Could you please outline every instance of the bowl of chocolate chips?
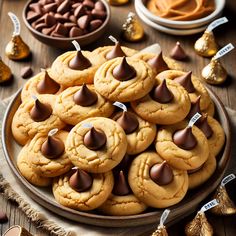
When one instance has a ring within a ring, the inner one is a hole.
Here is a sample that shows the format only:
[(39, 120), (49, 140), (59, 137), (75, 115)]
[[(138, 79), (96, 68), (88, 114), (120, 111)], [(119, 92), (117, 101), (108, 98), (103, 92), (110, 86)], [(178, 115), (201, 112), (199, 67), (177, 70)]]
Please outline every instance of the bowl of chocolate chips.
[(110, 17), (110, 8), (106, 0), (29, 0), (26, 4), (23, 11), (23, 19), (26, 26), (35, 38), (44, 43), (51, 46), (63, 49), (74, 48), (70, 41), (76, 40), (82, 47), (95, 41), (105, 33)]

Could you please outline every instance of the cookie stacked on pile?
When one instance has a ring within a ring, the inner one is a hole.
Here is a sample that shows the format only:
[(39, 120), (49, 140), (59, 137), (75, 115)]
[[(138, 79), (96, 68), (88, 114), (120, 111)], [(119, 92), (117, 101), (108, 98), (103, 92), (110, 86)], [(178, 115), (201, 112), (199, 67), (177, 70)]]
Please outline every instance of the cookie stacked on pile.
[[(217, 164), (216, 157), (224, 144), (225, 137), (223, 129), (214, 117), (214, 105), (204, 85), (190, 72), (183, 72), (175, 61), (161, 55), (139, 52), (126, 47), (121, 47), (117, 41), (115, 45), (98, 48), (92, 52), (79, 50), (67, 52), (57, 58), (53, 63), (51, 68), (43, 71), (29, 80), (25, 85), (21, 94), (22, 102), (15, 114), (12, 123), (12, 132), (15, 139), (23, 147), (18, 156), (17, 164), (21, 173), (28, 181), (37, 186), (52, 186), (54, 196), (57, 201), (64, 206), (83, 211), (96, 209), (104, 214), (113, 215), (127, 215), (138, 214), (144, 211), (149, 207), (160, 208), (165, 208), (178, 203), (183, 199), (189, 189), (197, 187), (206, 181), (214, 172)], [(197, 112), (203, 116), (193, 125), (189, 126), (188, 122)], [(118, 102), (120, 109), (114, 106), (113, 102)]]

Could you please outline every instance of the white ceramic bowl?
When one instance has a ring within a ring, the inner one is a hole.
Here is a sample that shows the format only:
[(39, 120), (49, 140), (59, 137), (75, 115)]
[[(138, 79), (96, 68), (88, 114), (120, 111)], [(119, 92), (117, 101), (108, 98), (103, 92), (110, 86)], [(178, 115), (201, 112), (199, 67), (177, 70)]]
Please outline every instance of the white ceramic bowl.
[(196, 20), (186, 21), (178, 21), (167, 19), (160, 17), (157, 16), (151, 12), (146, 8), (146, 1), (148, 0), (135, 0), (135, 3), (139, 8), (143, 15), (151, 21), (160, 25), (172, 28), (179, 29), (189, 29), (198, 28), (209, 23), (220, 16), (225, 5), (225, 0), (215, 0), (215, 5), (216, 7), (214, 12), (207, 16)]
[(158, 24), (152, 21), (145, 16), (141, 10), (136, 2), (135, 3), (135, 9), (137, 14), (143, 22), (155, 29), (162, 32), (173, 35), (190, 35), (198, 33), (204, 31), (207, 27), (209, 25), (206, 25), (191, 29), (177, 29), (168, 27), (161, 25)]

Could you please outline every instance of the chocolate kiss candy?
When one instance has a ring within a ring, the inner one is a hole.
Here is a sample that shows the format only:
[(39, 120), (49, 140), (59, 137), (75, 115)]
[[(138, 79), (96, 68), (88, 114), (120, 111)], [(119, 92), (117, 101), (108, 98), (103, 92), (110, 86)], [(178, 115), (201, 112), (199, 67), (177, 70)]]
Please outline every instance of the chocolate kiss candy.
[(132, 157), (127, 154), (125, 154), (125, 155), (120, 163), (114, 168), (113, 169), (114, 173), (119, 173), (120, 170), (123, 170), (124, 173), (128, 174), (128, 171), (131, 163), (133, 159)]
[(93, 92), (87, 88), (86, 84), (83, 84), (80, 90), (75, 93), (73, 98), (75, 103), (78, 105), (83, 106), (85, 107), (90, 106), (96, 103), (98, 98), (97, 99), (97, 94), (94, 92)]
[(129, 186), (122, 170), (121, 170), (117, 176), (116, 175), (115, 182), (112, 193), (119, 196), (123, 196), (127, 195), (131, 193)]
[(127, 57), (123, 57), (121, 64), (115, 67), (113, 71), (113, 75), (117, 80), (124, 81), (129, 80), (136, 76), (136, 72), (134, 68), (127, 63), (126, 58)]
[(155, 70), (157, 74), (165, 70), (168, 70), (169, 68), (165, 61), (164, 62), (163, 56), (161, 51), (160, 54), (148, 60), (147, 63)]
[(57, 93), (60, 88), (60, 85), (52, 79), (49, 75), (47, 71), (45, 71), (45, 75), (43, 80), (40, 81), (37, 85), (36, 89), (38, 93), (43, 94), (53, 94)]
[(65, 150), (64, 143), (59, 138), (51, 136), (48, 136), (47, 140), (43, 143), (41, 147), (41, 151), (43, 155), (50, 159), (56, 158), (60, 156), (64, 153), (64, 148)]
[(1, 56), (0, 59), (0, 83), (3, 83), (10, 80), (12, 77), (12, 73), (10, 68), (3, 62)]
[(166, 185), (172, 182), (173, 178), (173, 172), (169, 165), (168, 165), (165, 160), (163, 163), (153, 165), (150, 170), (150, 176), (153, 181), (159, 185)]
[(174, 133), (173, 138), (174, 143), (181, 148), (186, 150), (190, 150), (194, 148), (197, 145), (197, 141), (195, 137), (192, 132), (192, 127), (186, 127), (185, 129), (179, 130)]
[(103, 131), (98, 130), (93, 127), (85, 134), (84, 139), (84, 145), (88, 148), (92, 150), (97, 150), (101, 148), (105, 145), (106, 141), (106, 136)]
[(106, 54), (106, 59), (110, 60), (111, 59), (118, 57), (121, 57), (126, 56), (121, 47), (120, 43), (118, 42), (117, 42), (111, 51)]
[(178, 60), (184, 60), (188, 57), (187, 56), (185, 52), (181, 46), (179, 42), (177, 42), (175, 46), (172, 50), (170, 55), (173, 59)]
[(211, 126), (208, 124), (207, 119), (207, 115), (205, 115), (199, 120), (200, 121), (196, 123), (196, 126), (204, 133), (208, 140), (212, 135), (213, 133)]
[(150, 236), (168, 236), (168, 234), (165, 226), (163, 226), (159, 225), (156, 231), (152, 233), (152, 235)]
[(75, 173), (71, 175), (70, 180), (69, 178), (69, 183), (70, 187), (76, 191), (80, 192), (84, 192), (89, 189), (90, 189), (93, 183), (93, 179), (92, 178), (88, 173), (83, 170), (81, 170), (77, 169)]
[(153, 92), (153, 99), (158, 102), (161, 103), (168, 103), (173, 99), (173, 95), (171, 91), (168, 88), (166, 84), (166, 80), (164, 79), (161, 83), (161, 84), (156, 87)]
[(191, 93), (195, 91), (195, 89), (192, 83), (191, 77), (192, 73), (190, 70), (189, 72), (188, 72), (182, 76), (178, 77), (177, 77), (173, 80), (175, 81), (181, 85), (186, 89), (188, 93)]
[(124, 130), (126, 134), (129, 134), (133, 132), (138, 128), (139, 124), (138, 120), (135, 115), (129, 112), (123, 111), (122, 115), (115, 121), (124, 129)]
[(194, 219), (189, 223), (185, 226), (185, 232), (186, 236), (198, 236), (202, 235), (207, 236), (211, 236), (213, 235), (213, 231), (212, 227), (207, 220), (207, 219), (204, 212), (198, 212)]
[(92, 65), (90, 61), (84, 56), (83, 55), (81, 51), (77, 51), (77, 53), (75, 57), (69, 62), (69, 66), (71, 69), (78, 70), (83, 70), (88, 68)]
[(200, 105), (200, 100), (201, 96), (199, 95), (195, 101), (191, 103), (191, 108), (189, 113), (188, 114), (188, 118), (190, 118), (190, 119), (198, 112), (200, 114), (201, 114)]
[(52, 108), (48, 105), (42, 103), (37, 99), (36, 98), (35, 103), (30, 112), (30, 115), (32, 119), (36, 122), (44, 121), (45, 120), (51, 116), (52, 112)]

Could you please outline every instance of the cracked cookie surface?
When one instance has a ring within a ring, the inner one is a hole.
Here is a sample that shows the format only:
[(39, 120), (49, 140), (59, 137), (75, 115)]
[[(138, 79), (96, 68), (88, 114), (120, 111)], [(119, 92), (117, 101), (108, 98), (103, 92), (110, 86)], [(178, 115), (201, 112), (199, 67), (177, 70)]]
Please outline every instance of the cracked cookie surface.
[(165, 208), (176, 204), (181, 201), (184, 197), (187, 191), (188, 187), (188, 176), (186, 171), (181, 170), (173, 169), (173, 181), (166, 185), (161, 186), (155, 183), (150, 177), (150, 168), (155, 164), (159, 164), (163, 162), (163, 159), (156, 153), (151, 151), (149, 152), (144, 152), (136, 157), (131, 164), (128, 176), (129, 183), (131, 188), (136, 196), (147, 205), (152, 207), (159, 208)]
[[(124, 130), (114, 121), (108, 118), (100, 117), (93, 118), (89, 118), (77, 124), (70, 132), (67, 139), (66, 144), (66, 151), (72, 163), (79, 168), (93, 173), (100, 173), (105, 172), (110, 170), (117, 165), (121, 161), (125, 154), (127, 149), (127, 139)], [(87, 123), (92, 125), (96, 129), (100, 130), (104, 132), (106, 136), (106, 143), (101, 149), (95, 150), (91, 150), (87, 148), (84, 144), (84, 135), (91, 129), (83, 125)]]
[[(86, 118), (98, 116), (110, 117), (114, 111), (114, 107), (111, 102), (108, 101), (98, 93), (96, 93), (98, 98), (96, 103), (92, 105), (88, 106), (82, 106), (78, 105), (75, 103), (73, 98), (75, 93), (80, 90), (83, 86), (74, 86), (76, 87), (72, 87), (68, 88), (58, 95), (56, 100), (55, 107), (55, 113), (66, 123), (73, 125), (75, 125)], [(87, 85), (87, 86), (91, 91), (96, 92), (93, 85)]]
[(175, 168), (183, 170), (192, 170), (197, 168), (201, 166), (207, 159), (209, 155), (209, 145), (207, 140), (205, 136), (202, 131), (195, 126), (192, 127), (192, 131), (197, 141), (197, 145), (193, 149), (189, 150), (185, 150), (177, 146), (173, 141), (173, 135), (175, 131), (183, 129), (187, 126), (187, 122), (183, 121), (182, 122), (169, 126), (160, 127), (157, 133), (156, 143), (155, 145), (157, 153), (164, 159), (166, 160), (169, 165)]
[(52, 113), (49, 118), (43, 121), (37, 122), (34, 121), (30, 116), (30, 112), (35, 102), (33, 98), (31, 98), (23, 102), (18, 108), (15, 114), (14, 115), (12, 122), (12, 132), (15, 139), (20, 145), (25, 145), (28, 140), (33, 138), (37, 133), (48, 133), (48, 131), (55, 128), (62, 129), (65, 125), (65, 123), (61, 121), (61, 119), (55, 114), (54, 109), (55, 99), (55, 95), (38, 95), (38, 98), (40, 102), (50, 105), (52, 109)]
[(124, 81), (120, 81), (116, 79), (113, 75), (113, 71), (115, 67), (121, 64), (123, 58), (119, 57), (108, 61), (101, 65), (97, 71), (94, 78), (94, 84), (95, 88), (101, 95), (105, 97), (109, 100), (114, 101), (126, 102), (133, 101), (142, 97), (146, 95), (152, 88), (154, 84), (154, 76), (151, 67), (148, 66), (148, 64), (141, 60), (131, 58), (127, 57), (126, 60), (131, 66), (135, 68), (136, 72), (136, 76), (130, 80)]
[[(30, 157), (30, 162), (33, 170), (40, 175), (46, 177), (55, 177), (63, 174), (70, 170), (72, 166), (72, 164), (68, 157), (67, 152), (66, 154), (65, 150), (63, 154), (56, 158), (50, 159), (44, 156), (41, 151), (41, 147), (43, 143), (47, 140), (47, 134), (38, 133), (30, 142), (28, 148), (28, 154)], [(68, 135), (68, 132), (62, 130), (57, 132), (54, 136), (54, 137), (59, 138), (64, 144)]]
[(71, 175), (71, 172), (61, 176), (54, 179), (53, 184), (53, 193), (56, 200), (58, 202), (64, 206), (78, 210), (87, 211), (92, 210), (98, 207), (104, 203), (109, 196), (112, 190), (114, 183), (113, 175), (111, 171), (97, 174), (92, 174), (93, 179), (93, 183), (90, 189), (86, 190), (88, 191), (80, 192), (76, 191), (70, 187), (69, 183), (69, 179)]

